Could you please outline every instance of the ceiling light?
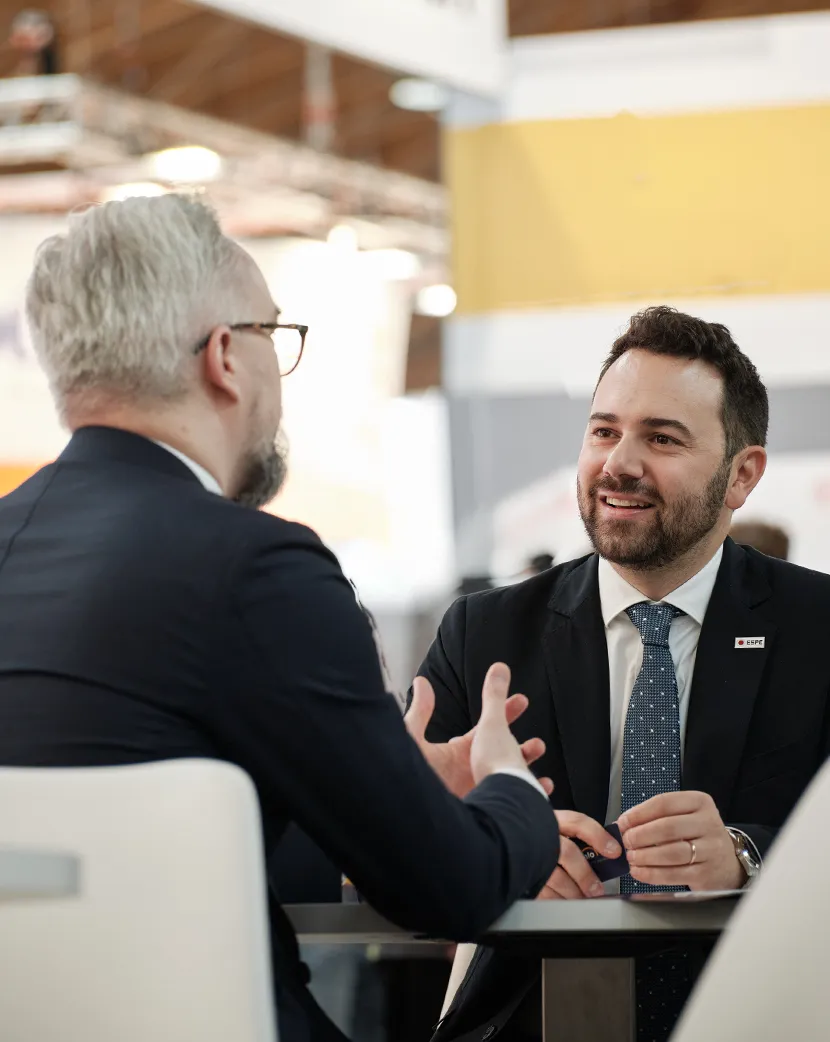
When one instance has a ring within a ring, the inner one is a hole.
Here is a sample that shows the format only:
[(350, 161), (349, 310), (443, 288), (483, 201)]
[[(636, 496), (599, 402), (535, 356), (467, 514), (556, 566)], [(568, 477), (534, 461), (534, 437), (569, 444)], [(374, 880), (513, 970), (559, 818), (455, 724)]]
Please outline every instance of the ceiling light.
[(210, 149), (199, 146), (183, 146), (164, 150), (151, 155), (150, 160), (154, 176), (171, 183), (200, 184), (216, 180), (222, 172), (222, 159), (217, 153)]
[(140, 197), (154, 197), (167, 194), (167, 189), (154, 182), (134, 182), (111, 186), (103, 190), (100, 197), (102, 202), (121, 201), (131, 198)]
[(452, 314), (456, 308), (457, 300), (457, 295), (451, 286), (443, 284), (438, 284), (422, 288), (418, 293), (416, 299), (416, 310), (419, 314), (430, 317), (443, 318)]
[(393, 104), (402, 109), (423, 112), (437, 112), (444, 108), (448, 101), (448, 90), (441, 85), (428, 80), (413, 78), (405, 78), (395, 82), (390, 89), (389, 96)]

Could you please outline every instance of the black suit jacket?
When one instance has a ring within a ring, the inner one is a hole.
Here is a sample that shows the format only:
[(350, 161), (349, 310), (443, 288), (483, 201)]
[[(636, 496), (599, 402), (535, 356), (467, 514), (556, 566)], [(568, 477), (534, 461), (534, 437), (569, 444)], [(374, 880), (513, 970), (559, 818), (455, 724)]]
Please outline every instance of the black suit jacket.
[[(830, 658), (826, 652), (830, 607), (830, 576), (778, 561), (728, 540), (700, 635), (689, 702), (684, 751), (683, 788), (711, 794), (725, 822), (745, 830), (763, 854), (830, 750)], [(605, 823), (610, 767), (609, 682), (607, 648), (600, 606), (596, 555), (559, 566), (520, 584), (463, 598), (450, 607), (420, 672), (431, 680), (436, 692), (436, 710), (428, 730), (430, 740), (443, 741), (467, 731), (479, 717), (481, 681), (492, 661), (503, 660), (513, 669), (512, 688), (529, 696), (529, 708), (513, 728), (520, 741), (538, 735), (547, 742), (547, 753), (533, 769), (554, 779), (554, 807), (579, 811)], [(454, 1038), (480, 1023), (501, 1024), (523, 971), (503, 957), (484, 954), (436, 1038)], [(737, 649), (736, 637), (765, 637), (764, 649)]]
[[(449, 795), (405, 732), (399, 709), (385, 692), (371, 630), (333, 556), (310, 530), (263, 513), (243, 508), (205, 490), (189, 469), (166, 450), (138, 436), (105, 427), (78, 431), (61, 457), (0, 502), (0, 764), (16, 766), (114, 765), (181, 757), (213, 757), (237, 763), (251, 775), (259, 793), (271, 880), (275, 878), (274, 850), (289, 822), (295, 822), (331, 857), (378, 910), (409, 929), (449, 938), (473, 937), (518, 897), (537, 892), (557, 861), (558, 837), (548, 803), (529, 784), (505, 775), (489, 778), (463, 802)], [(272, 933), (282, 1042), (342, 1039), (308, 994), (292, 931), (273, 892)]]

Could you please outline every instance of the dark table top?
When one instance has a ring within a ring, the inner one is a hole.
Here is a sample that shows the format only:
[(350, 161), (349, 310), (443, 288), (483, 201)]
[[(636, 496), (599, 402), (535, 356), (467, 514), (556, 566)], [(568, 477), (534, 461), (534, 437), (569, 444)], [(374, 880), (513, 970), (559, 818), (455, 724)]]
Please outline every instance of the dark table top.
[[(582, 901), (519, 901), (477, 940), (489, 946), (504, 948), (545, 957), (631, 957), (680, 940), (714, 941), (724, 929), (739, 899), (738, 893), (725, 895), (660, 894), (634, 898), (609, 897)], [(310, 904), (286, 906), (286, 912), (302, 943), (437, 943), (440, 939), (414, 935), (390, 923), (366, 904)]]

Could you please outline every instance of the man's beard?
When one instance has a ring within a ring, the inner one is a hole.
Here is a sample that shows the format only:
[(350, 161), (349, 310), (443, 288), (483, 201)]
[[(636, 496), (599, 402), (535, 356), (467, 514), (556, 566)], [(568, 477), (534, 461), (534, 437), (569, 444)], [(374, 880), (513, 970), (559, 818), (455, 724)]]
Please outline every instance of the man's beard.
[(263, 507), (273, 499), (283, 486), (287, 473), (287, 461), (288, 449), (287, 440), (280, 429), (275, 439), (266, 442), (249, 452), (242, 461), (240, 482), (233, 500), (242, 505), (256, 509)]
[[(586, 494), (577, 480), (577, 489), (580, 514), (588, 535), (597, 553), (612, 563), (647, 570), (659, 569), (676, 561), (703, 540), (716, 525), (722, 511), (731, 471), (731, 460), (724, 460), (701, 494), (684, 495), (671, 504), (666, 504), (653, 487), (633, 479), (613, 480), (607, 476), (593, 484)], [(637, 495), (654, 504), (650, 511), (652, 517), (643, 521), (617, 520), (598, 521), (599, 492)]]

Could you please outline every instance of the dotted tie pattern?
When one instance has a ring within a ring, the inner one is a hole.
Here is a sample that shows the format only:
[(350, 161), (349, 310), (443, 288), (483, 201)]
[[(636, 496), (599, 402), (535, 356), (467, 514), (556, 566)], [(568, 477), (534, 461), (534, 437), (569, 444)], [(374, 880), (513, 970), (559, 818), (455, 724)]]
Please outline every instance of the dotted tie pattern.
[[(675, 670), (668, 643), (671, 624), (682, 612), (671, 605), (643, 602), (627, 609), (627, 614), (640, 633), (643, 644), (643, 665), (634, 685), (626, 718), (623, 744), (622, 803), (623, 812), (655, 795), (679, 790), (681, 786), (681, 757), (679, 699)], [(678, 1018), (689, 991), (688, 965), (684, 953), (669, 951), (636, 962), (637, 1042), (666, 1042)], [(678, 887), (646, 885), (625, 876), (621, 880), (621, 893), (635, 893), (678, 890)]]

